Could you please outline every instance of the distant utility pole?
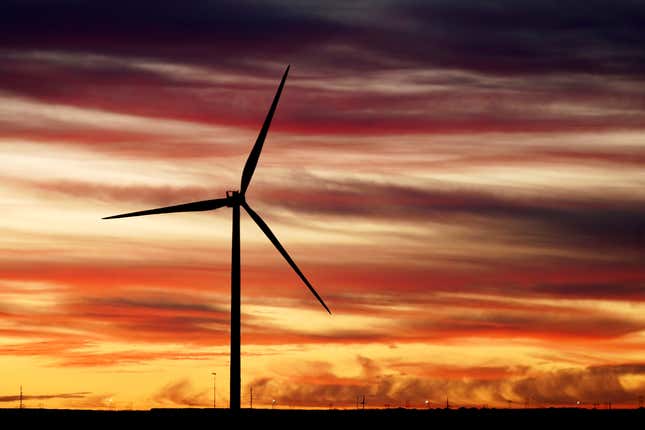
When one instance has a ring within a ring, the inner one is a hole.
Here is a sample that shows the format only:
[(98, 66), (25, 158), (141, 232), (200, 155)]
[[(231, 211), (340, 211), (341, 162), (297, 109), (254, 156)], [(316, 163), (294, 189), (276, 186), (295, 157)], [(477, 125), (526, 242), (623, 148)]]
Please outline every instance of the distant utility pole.
[(215, 371), (213, 375), (214, 377), (214, 408), (215, 410), (217, 406), (216, 403), (216, 377), (217, 375)]
[(639, 408), (643, 408), (644, 398), (645, 397), (641, 395), (639, 396), (638, 397), (638, 402)]
[(449, 400), (447, 396), (446, 399), (446, 409), (450, 409)]
[(365, 395), (363, 395), (362, 398), (362, 408), (364, 411), (365, 407)]
[(22, 385), (20, 385), (20, 391), (19, 404), (19, 408), (22, 409), (23, 409), (23, 392)]
[(250, 390), (250, 409), (253, 409), (253, 388), (251, 385)]

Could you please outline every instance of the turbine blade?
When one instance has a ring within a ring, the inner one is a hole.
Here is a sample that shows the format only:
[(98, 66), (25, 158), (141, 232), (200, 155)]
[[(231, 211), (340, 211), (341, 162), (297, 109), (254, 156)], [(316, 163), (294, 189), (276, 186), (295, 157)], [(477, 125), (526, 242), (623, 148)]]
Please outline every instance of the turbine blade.
[(242, 205), (247, 212), (259, 227), (265, 234), (290, 265), (292, 268), (306, 285), (310, 291), (326, 310), (330, 314), (332, 313), (323, 300), (292, 259), (265, 222), (261, 218), (257, 213), (250, 208), (246, 202), (242, 203)]
[(290, 65), (286, 69), (283, 76), (261, 129), (254, 145), (248, 157), (243, 170), (241, 182), (241, 189), (240, 193), (244, 195), (249, 185), (258, 162), (263, 145), (280, 97), (285, 82), (289, 71)]
[(229, 199), (223, 198), (216, 199), (194, 202), (172, 206), (134, 212), (116, 215), (103, 218), (101, 219), (110, 219), (130, 217), (158, 214), (180, 212), (204, 211), (217, 209), (227, 205)]

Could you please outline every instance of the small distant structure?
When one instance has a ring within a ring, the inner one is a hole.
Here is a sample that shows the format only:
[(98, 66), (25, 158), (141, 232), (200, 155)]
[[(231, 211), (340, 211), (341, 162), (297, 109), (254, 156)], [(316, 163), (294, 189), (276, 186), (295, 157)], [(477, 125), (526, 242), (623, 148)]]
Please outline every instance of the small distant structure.
[(213, 380), (213, 409), (216, 409), (216, 378), (217, 374), (216, 372), (212, 372)]
[(24, 408), (23, 399), (23, 388), (21, 383), (20, 387), (19, 404), (19, 408), (22, 409)]

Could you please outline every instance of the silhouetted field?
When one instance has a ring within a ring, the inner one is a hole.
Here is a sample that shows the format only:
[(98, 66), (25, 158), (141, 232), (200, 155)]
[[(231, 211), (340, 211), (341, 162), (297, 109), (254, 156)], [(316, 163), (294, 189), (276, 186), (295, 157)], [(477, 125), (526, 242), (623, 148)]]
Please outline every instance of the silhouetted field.
[(106, 411), (27, 409), (0, 409), (0, 423), (43, 424), (47, 426), (58, 425), (145, 425), (174, 426), (199, 425), (229, 428), (248, 425), (262, 427), (278, 426), (306, 430), (307, 426), (317, 428), (321, 426), (371, 426), (375, 428), (394, 425), (409, 425), (415, 428), (442, 425), (466, 425), (503, 427), (520, 425), (524, 426), (557, 425), (570, 422), (578, 428), (585, 426), (606, 426), (629, 425), (640, 429), (645, 421), (645, 409), (624, 409), (602, 410), (549, 408), (551, 409), (468, 409), (446, 410), (437, 409), (423, 410), (401, 409), (369, 410), (243, 410), (236, 415), (227, 410), (197, 409), (155, 409), (148, 411)]

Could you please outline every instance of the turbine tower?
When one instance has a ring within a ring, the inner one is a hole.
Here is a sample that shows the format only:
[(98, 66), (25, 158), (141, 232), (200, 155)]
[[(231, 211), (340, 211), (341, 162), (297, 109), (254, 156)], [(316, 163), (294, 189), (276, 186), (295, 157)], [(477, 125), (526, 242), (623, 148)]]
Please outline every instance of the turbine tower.
[(123, 218), (156, 214), (215, 210), (224, 206), (231, 207), (233, 211), (232, 230), (231, 281), (231, 307), (230, 380), (230, 409), (235, 410), (240, 410), (241, 392), (240, 349), (240, 207), (243, 207), (248, 214), (265, 234), (307, 287), (330, 315), (331, 311), (264, 221), (249, 205), (246, 201), (245, 196), (258, 162), (266, 136), (274, 114), (289, 71), (290, 65), (285, 71), (259, 134), (246, 162), (242, 173), (240, 191), (227, 191), (225, 198), (207, 200), (111, 216), (102, 219)]

